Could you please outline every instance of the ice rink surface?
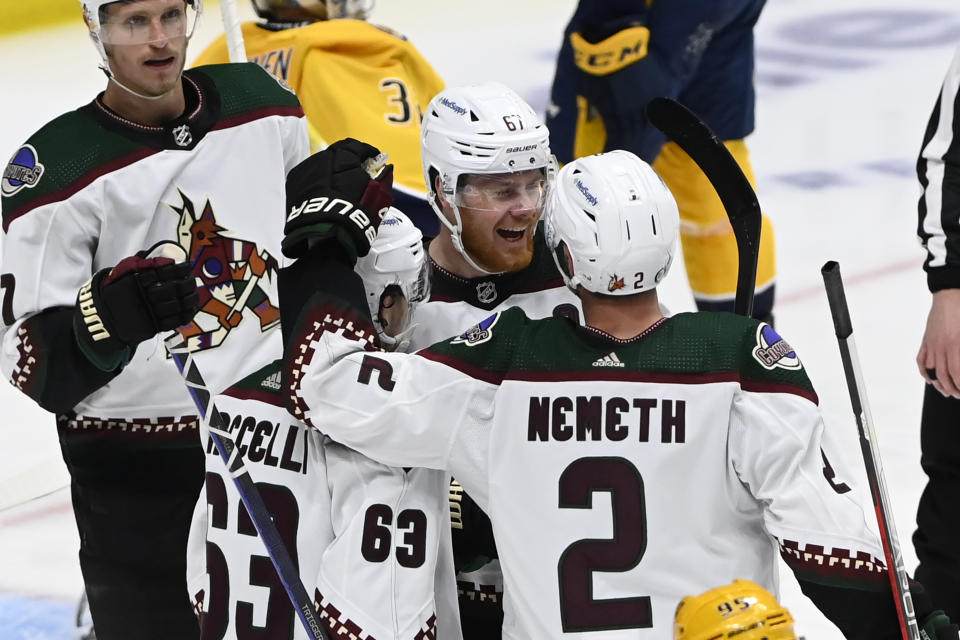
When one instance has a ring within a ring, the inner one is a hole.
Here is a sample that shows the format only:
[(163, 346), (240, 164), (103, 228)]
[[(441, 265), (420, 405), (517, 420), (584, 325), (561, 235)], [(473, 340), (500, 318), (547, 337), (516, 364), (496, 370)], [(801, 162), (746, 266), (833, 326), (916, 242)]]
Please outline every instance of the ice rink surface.
[[(845, 0), (770, 0), (757, 27), (757, 128), (749, 140), (764, 210), (775, 222), (779, 269), (776, 314), (779, 332), (796, 348), (818, 391), (828, 427), (847, 443), (847, 462), (862, 473), (859, 445), (819, 271), (825, 260), (838, 260), (845, 278), (855, 334), (907, 568), (912, 572), (916, 562), (911, 542), (917, 501), (926, 479), (919, 465), (919, 415), (923, 387), (914, 363), (930, 300), (921, 266), (923, 253), (915, 239), (917, 186), (913, 168), (924, 128), (954, 48), (960, 41), (960, 10), (954, 0)], [(569, 0), (484, 1), (379, 0), (373, 19), (407, 34), (451, 85), (497, 78), (513, 87), (543, 113), (563, 28), (576, 2)], [(71, 638), (72, 608), (83, 587), (76, 558), (78, 540), (66, 489), (0, 514), (0, 637), (8, 640)], [(80, 24), (1, 39), (3, 100), (0, 104), (0, 152), (5, 158), (32, 132), (54, 116), (88, 102), (105, 84), (93, 49)], [(20, 474), (60, 463), (53, 419), (7, 385), (0, 385), (0, 488)], [(807, 640), (835, 640), (841, 634), (803, 597), (788, 571), (783, 572), (781, 595)], [(694, 308), (682, 268), (676, 267), (660, 290), (663, 301), (676, 312)], [(220, 29), (215, 4), (190, 47), (195, 55)], [(242, 15), (252, 15), (245, 0), (240, 0)], [(695, 474), (687, 491), (698, 491)]]

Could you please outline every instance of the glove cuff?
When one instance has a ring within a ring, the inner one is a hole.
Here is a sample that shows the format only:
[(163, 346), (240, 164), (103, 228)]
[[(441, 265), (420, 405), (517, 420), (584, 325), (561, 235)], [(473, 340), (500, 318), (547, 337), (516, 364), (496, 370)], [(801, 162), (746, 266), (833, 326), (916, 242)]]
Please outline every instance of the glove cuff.
[(317, 245), (325, 245), (325, 251), (329, 251), (329, 240), (333, 240), (340, 245), (342, 255), (345, 259), (348, 267), (352, 269), (358, 259), (358, 252), (355, 240), (350, 233), (340, 225), (328, 222), (322, 222), (305, 226), (294, 230), (285, 236), (281, 244), (281, 249), (284, 255), (290, 258), (299, 258), (311, 253)]
[(573, 49), (576, 66), (583, 72), (596, 76), (605, 76), (620, 70), (647, 56), (650, 32), (646, 26), (632, 26), (618, 32), (597, 43), (591, 43), (578, 32), (572, 32), (569, 39)]
[(111, 270), (105, 269), (98, 272), (79, 289), (73, 320), (73, 330), (78, 348), (93, 365), (102, 371), (111, 372), (127, 364), (132, 356), (131, 348), (116, 337), (108, 330), (109, 318), (102, 317), (103, 311), (99, 302), (99, 289), (102, 281)]

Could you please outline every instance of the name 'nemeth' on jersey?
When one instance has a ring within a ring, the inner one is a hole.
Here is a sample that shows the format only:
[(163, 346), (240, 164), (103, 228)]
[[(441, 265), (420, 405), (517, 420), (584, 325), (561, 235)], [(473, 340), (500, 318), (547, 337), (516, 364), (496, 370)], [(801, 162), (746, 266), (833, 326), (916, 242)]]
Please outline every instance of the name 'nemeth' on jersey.
[(635, 430), (637, 442), (650, 442), (650, 424), (659, 415), (659, 443), (683, 443), (685, 439), (685, 401), (653, 398), (634, 398), (612, 397), (605, 400), (600, 396), (554, 397), (543, 396), (529, 398), (528, 441), (581, 441), (606, 439), (612, 441), (622, 441), (627, 439), (631, 429)]

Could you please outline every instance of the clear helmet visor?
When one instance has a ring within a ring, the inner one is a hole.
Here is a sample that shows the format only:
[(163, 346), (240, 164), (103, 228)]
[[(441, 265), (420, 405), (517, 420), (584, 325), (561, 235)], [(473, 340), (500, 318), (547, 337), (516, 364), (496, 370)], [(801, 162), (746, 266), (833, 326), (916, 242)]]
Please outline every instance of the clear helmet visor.
[(381, 330), (381, 336), (396, 337), (400, 336), (410, 328), (411, 316), (418, 303), (428, 299), (430, 292), (430, 262), (424, 259), (418, 267), (410, 269), (409, 258), (397, 252), (391, 252), (378, 257), (376, 268), (383, 273), (376, 278), (380, 283), (374, 285), (380, 292), (376, 310), (371, 306), (371, 311)]
[(389, 350), (405, 350), (410, 338), (417, 325), (411, 325), (412, 314), (417, 304), (429, 298), (430, 288), (429, 282), (430, 274), (429, 262), (425, 260), (418, 271), (414, 280), (409, 272), (385, 287), (379, 297), (375, 318), (382, 341)]
[(116, 2), (109, 5), (101, 12), (98, 36), (102, 43), (115, 46), (157, 43), (180, 38), (191, 38), (199, 18), (199, 11), (182, 0), (151, 0), (138, 2)]
[(459, 180), (454, 196), (454, 204), (459, 207), (479, 211), (497, 211), (501, 212), (527, 210), (541, 213), (546, 199), (548, 184), (545, 173), (541, 168), (511, 173), (489, 174), (464, 174)]

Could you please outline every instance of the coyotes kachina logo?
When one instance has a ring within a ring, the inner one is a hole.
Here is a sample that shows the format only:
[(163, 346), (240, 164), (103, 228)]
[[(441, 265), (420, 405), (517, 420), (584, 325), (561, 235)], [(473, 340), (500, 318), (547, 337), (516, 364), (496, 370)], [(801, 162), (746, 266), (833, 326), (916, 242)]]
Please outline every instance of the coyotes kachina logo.
[(608, 283), (607, 287), (609, 292), (613, 292), (625, 287), (624, 279), (615, 274), (612, 274)]
[(222, 235), (227, 230), (218, 225), (211, 205), (208, 200), (199, 215), (190, 199), (179, 191), (182, 205), (170, 207), (179, 215), (177, 242), (165, 242), (152, 249), (151, 255), (178, 256), (179, 260), (187, 260), (192, 264), (191, 274), (195, 277), (198, 286), (199, 308), (192, 321), (178, 328), (177, 332), (186, 340), (190, 351), (199, 351), (219, 346), (233, 328), (240, 325), (246, 309), (258, 319), (261, 331), (265, 332), (280, 323), (279, 311), (260, 282), (276, 277), (278, 263), (267, 251), (259, 249), (254, 242)]

